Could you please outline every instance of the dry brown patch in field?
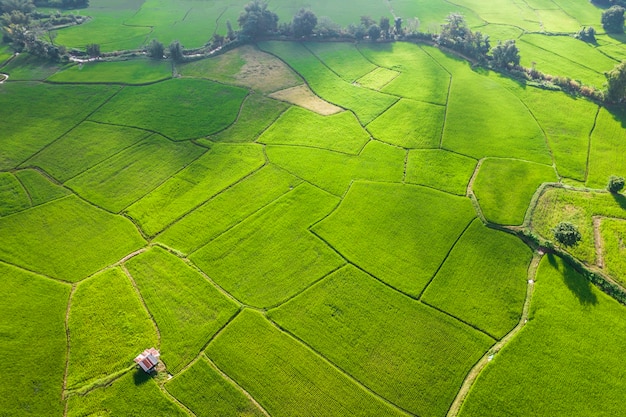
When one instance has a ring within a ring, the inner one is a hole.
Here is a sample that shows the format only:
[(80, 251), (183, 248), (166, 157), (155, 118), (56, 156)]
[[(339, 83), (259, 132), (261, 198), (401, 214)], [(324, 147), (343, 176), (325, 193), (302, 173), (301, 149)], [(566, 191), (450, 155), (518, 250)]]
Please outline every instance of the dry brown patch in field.
[(343, 109), (328, 102), (315, 95), (306, 85), (301, 85), (299, 86), (293, 87), (278, 91), (269, 96), (273, 98), (291, 103), (325, 116), (335, 114), (342, 111)]
[(303, 84), (302, 80), (281, 60), (269, 54), (263, 52), (251, 46), (244, 46), (238, 49), (241, 58), (245, 63), (235, 77), (238, 82), (257, 91), (267, 93)]

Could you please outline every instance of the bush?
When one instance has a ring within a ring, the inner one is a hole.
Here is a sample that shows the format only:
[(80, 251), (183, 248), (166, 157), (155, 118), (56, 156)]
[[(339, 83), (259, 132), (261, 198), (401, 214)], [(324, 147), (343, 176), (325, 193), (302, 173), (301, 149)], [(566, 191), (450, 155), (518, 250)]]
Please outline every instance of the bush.
[(613, 33), (624, 33), (624, 12), (626, 11), (623, 7), (615, 5), (611, 7), (604, 12), (602, 14), (601, 22), (606, 32)]
[(624, 187), (625, 183), (625, 179), (622, 177), (615, 176), (611, 176), (608, 183), (607, 188), (611, 193), (619, 193)]
[(581, 239), (581, 235), (576, 226), (571, 223), (567, 222), (561, 222), (552, 230), (554, 235), (555, 240), (564, 246), (568, 247), (572, 247), (577, 245)]

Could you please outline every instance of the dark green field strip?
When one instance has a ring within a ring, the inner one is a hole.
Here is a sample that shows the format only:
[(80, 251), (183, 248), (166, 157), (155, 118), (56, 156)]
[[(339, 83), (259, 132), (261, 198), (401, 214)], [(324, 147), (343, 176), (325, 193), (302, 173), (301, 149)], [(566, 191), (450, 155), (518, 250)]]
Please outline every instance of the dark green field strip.
[(0, 218), (0, 259), (65, 281), (77, 281), (117, 261), (129, 253), (146, 244), (132, 223), (128, 220), (111, 214), (96, 208), (82, 201), (75, 196), (68, 196), (7, 217)]
[(330, 212), (338, 203), (339, 199), (304, 182), (293, 190), (212, 241), (189, 257), (196, 264), (219, 285), (243, 303), (261, 307), (272, 306), (299, 292), (315, 281), (344, 263), (343, 259), (309, 232), (307, 228)]
[(31, 207), (31, 202), (28, 193), (14, 174), (7, 172), (0, 172), (0, 217), (9, 215), (26, 209)]
[(155, 237), (154, 241), (176, 249), (186, 254), (190, 254), (222, 233), (228, 230), (282, 196), (301, 183), (303, 181), (272, 165), (268, 165), (257, 172), (218, 194)]
[(404, 171), (404, 164), (406, 153), (403, 149), (385, 144), (377, 141), (370, 141), (358, 156), (354, 156), (320, 149), (289, 146), (268, 146), (265, 150), (270, 161), (299, 177), (337, 196), (343, 196), (354, 180), (370, 180), (375, 181), (402, 182)]
[(208, 347), (206, 353), (221, 369), (245, 389), (273, 416), (308, 416), (312, 415), (329, 416), (397, 416), (406, 415), (374, 396), (309, 349), (270, 324), (260, 313), (245, 309)]
[(443, 150), (411, 150), (408, 154), (408, 158), (406, 172), (406, 182), (411, 184), (422, 185), (459, 195), (465, 195), (467, 190), (467, 186), (474, 171), (477, 161), (471, 158)]
[[(262, 95), (253, 93), (248, 96), (243, 103), (241, 110), (235, 123), (226, 129), (208, 138), (213, 142), (252, 142), (256, 140), (262, 132), (266, 130), (283, 112), (289, 108), (288, 104)], [(202, 143), (207, 139), (198, 140)]]
[(420, 416), (443, 416), (449, 407), (463, 378), (474, 363), (494, 343), (492, 339), (459, 322), (393, 290), (352, 266), (347, 266), (279, 308), (268, 313), (269, 317), (304, 341), (366, 386), (398, 406)]
[(358, 154), (370, 139), (369, 134), (362, 127), (353, 113), (347, 111), (328, 116), (323, 116), (298, 107), (291, 107), (259, 137), (258, 142), (275, 145), (295, 145), (308, 146), (353, 154)]
[(623, 126), (626, 126), (626, 112), (617, 110), (610, 112), (605, 108), (601, 108), (598, 115), (596, 125), (591, 137), (588, 171), (588, 176), (586, 180), (586, 185), (595, 188), (605, 188), (609, 177), (612, 175), (626, 176), (626, 131)]
[(64, 322), (66, 309), (70, 292), (70, 286), (49, 280), (0, 262), (0, 294), (0, 334), (0, 356), (3, 362), (0, 372), (1, 383), (0, 410), (10, 416), (56, 415), (60, 417), (63, 413), (62, 392), (66, 350), (66, 336)]
[(145, 302), (159, 329), (161, 338), (162, 360), (167, 364), (169, 373), (176, 373), (193, 360), (216, 332), (237, 312), (239, 307), (235, 302), (223, 295), (200, 274), (185, 264), (182, 260), (160, 248), (155, 247), (135, 257), (126, 263), (128, 270), (134, 279)]
[(78, 284), (77, 288), (72, 298), (71, 308), (69, 312), (68, 331), (70, 335), (70, 350), (66, 386), (69, 390), (79, 388), (92, 382), (129, 367), (134, 357), (148, 347), (157, 346), (157, 334), (149, 316), (126, 276), (119, 268), (108, 270)]
[(58, 72), (47, 78), (48, 82), (69, 83), (89, 83), (144, 84), (152, 83), (170, 78), (172, 75), (172, 70), (171, 63), (167, 62), (144, 59), (134, 60), (111, 62), (92, 62), (70, 66), (70, 67)]
[(159, 135), (153, 135), (147, 138), (99, 163), (81, 174), (68, 181), (66, 185), (84, 198), (114, 213), (118, 213), (157, 187), (180, 170), (202, 155), (206, 149), (188, 142), (177, 143), (170, 141)]
[(450, 74), (434, 60), (419, 46), (409, 43), (400, 43), (370, 44), (362, 44), (358, 47), (360, 51), (367, 59), (381, 67), (396, 71), (401, 74), (382, 87), (381, 91), (398, 96), (424, 102), (445, 105), (447, 101), (448, 89), (450, 81)]
[(438, 148), (441, 138), (444, 123), (445, 107), (410, 100), (402, 99), (368, 125), (367, 129), (375, 138), (387, 143), (405, 148)]
[(262, 50), (272, 53), (282, 59), (304, 78), (314, 92), (332, 103), (354, 111), (362, 124), (367, 124), (391, 106), (398, 99), (396, 97), (353, 85), (343, 80), (330, 70), (302, 45), (297, 43), (272, 41), (274, 42), (261, 42), (259, 45)]
[(184, 372), (165, 384), (166, 389), (193, 412), (197, 417), (234, 416), (260, 417), (265, 415), (241, 390), (225, 379), (212, 366), (205, 357), (201, 358)]
[[(77, 175), (148, 137), (151, 133), (143, 130), (120, 126), (115, 126), (85, 121), (35, 155), (23, 164), (23, 166), (36, 166), (41, 168), (60, 182), (65, 182)], [(68, 155), (72, 155), (71, 159)]]
[(622, 395), (626, 387), (623, 362), (623, 347), (626, 342), (626, 311), (624, 307), (600, 291), (560, 260), (548, 255), (542, 261), (539, 268), (531, 308), (531, 315), (527, 325), (494, 359), (480, 375), (461, 410), (460, 416), (527, 416), (532, 415), (573, 416), (623, 415)]
[(344, 80), (351, 83), (375, 69), (377, 67), (366, 59), (358, 50), (353, 43), (347, 43), (343, 42), (331, 43), (308, 42), (303, 45), (332, 71), (338, 75)]
[(114, 94), (119, 91), (119, 87), (111, 86), (58, 86), (36, 83), (4, 83), (0, 96), (0, 108), (11, 109), (10, 117), (0, 117), (0, 132), (2, 132), (2, 141), (0, 141), (0, 170), (14, 168), (32, 155), (70, 130)]
[(65, 196), (71, 193), (69, 190), (53, 182), (39, 171), (30, 169), (16, 171), (15, 174), (16, 178), (20, 181), (27, 192), (32, 206), (36, 206)]
[(152, 236), (158, 233), (177, 220), (228, 187), (261, 168), (266, 162), (262, 146), (255, 144), (243, 144), (239, 145), (223, 144), (215, 144), (210, 150), (127, 209), (127, 213), (135, 220), (146, 234)]
[(469, 199), (418, 186), (395, 184), (355, 182), (346, 195), (338, 209), (311, 229), (351, 262), (393, 287), (414, 297), (419, 296), (446, 257), (449, 251), (463, 231), (476, 215)]
[(540, 197), (531, 218), (531, 225), (533, 230), (548, 240), (553, 238), (552, 229), (561, 221), (570, 222), (576, 226), (583, 237), (577, 246), (566, 249), (579, 259), (588, 264), (597, 264), (596, 254), (593, 217), (608, 217), (620, 219), (626, 219), (626, 197), (622, 195), (613, 195), (607, 192), (591, 192), (568, 190), (557, 188), (548, 188)]
[(499, 339), (509, 332), (519, 321), (526, 292), (527, 269), (532, 257), (531, 251), (518, 239), (513, 236), (487, 228), (477, 218), (460, 239), (423, 295), (424, 301), (437, 307)]
[(9, 74), (9, 81), (42, 81), (58, 71), (62, 68), (62, 64), (46, 60), (23, 51), (23, 52), (13, 58), (2, 67), (2, 73)]
[(190, 79), (173, 79), (160, 83), (137, 87), (126, 87), (96, 113), (91, 116), (91, 120), (114, 124), (143, 128), (155, 131), (175, 140), (191, 139), (209, 135), (224, 129), (235, 121), (242, 102), (247, 94), (246, 90), (206, 80)]
[(477, 199), (486, 218), (492, 222), (507, 225), (519, 225), (523, 223), (525, 215), (533, 196), (541, 184), (545, 182), (555, 182), (557, 177), (553, 167), (545, 165), (524, 161), (508, 159), (496, 159), (488, 158), (482, 163), (475, 181), (473, 189)]
[(185, 417), (189, 416), (180, 407), (164, 395), (155, 381), (141, 370), (133, 370), (111, 384), (96, 389), (84, 395), (73, 395), (67, 399), (67, 417), (78, 417), (96, 415), (125, 416), (154, 416)]
[(559, 175), (584, 182), (586, 173), (590, 135), (594, 128), (596, 116), (598, 112), (598, 105), (586, 100), (573, 98), (564, 93), (548, 92), (533, 88), (523, 88), (508, 81), (508, 85), (515, 85), (515, 93), (525, 103), (541, 125), (547, 137), (548, 142), (558, 168)]

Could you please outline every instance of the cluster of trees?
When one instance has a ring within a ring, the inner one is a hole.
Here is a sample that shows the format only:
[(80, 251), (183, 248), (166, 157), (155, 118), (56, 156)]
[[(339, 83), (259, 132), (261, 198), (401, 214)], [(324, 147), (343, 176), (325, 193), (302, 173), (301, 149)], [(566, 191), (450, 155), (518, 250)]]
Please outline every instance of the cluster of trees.
[(576, 38), (589, 43), (596, 43), (596, 37), (595, 39), (596, 32), (595, 28), (592, 26), (587, 27), (583, 26), (574, 36)]
[(89, 6), (89, 0), (34, 0), (34, 5), (40, 7), (67, 9), (86, 8)]
[(607, 33), (624, 33), (624, 25), (625, 21), (624, 14), (626, 10), (625, 8), (619, 5), (614, 5), (602, 13), (601, 22), (604, 28)]

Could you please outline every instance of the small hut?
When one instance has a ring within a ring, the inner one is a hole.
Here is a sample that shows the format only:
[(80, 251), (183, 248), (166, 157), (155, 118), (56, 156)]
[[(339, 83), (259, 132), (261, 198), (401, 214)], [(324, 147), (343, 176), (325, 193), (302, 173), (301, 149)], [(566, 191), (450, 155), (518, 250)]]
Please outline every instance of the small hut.
[(138, 355), (134, 360), (140, 368), (147, 373), (153, 372), (158, 363), (158, 359), (160, 355), (159, 351), (154, 348), (144, 350), (142, 354)]

